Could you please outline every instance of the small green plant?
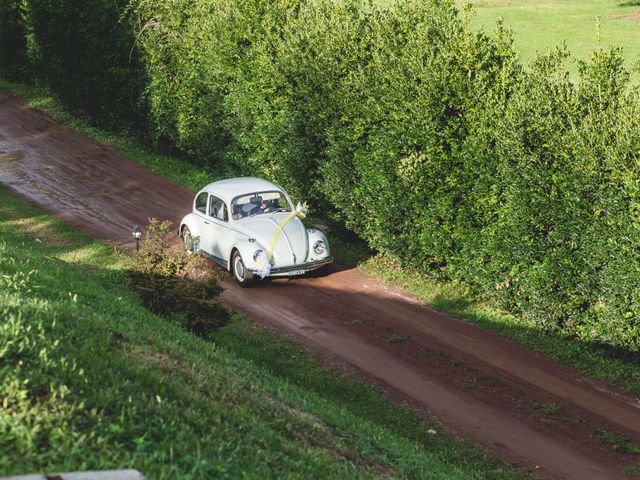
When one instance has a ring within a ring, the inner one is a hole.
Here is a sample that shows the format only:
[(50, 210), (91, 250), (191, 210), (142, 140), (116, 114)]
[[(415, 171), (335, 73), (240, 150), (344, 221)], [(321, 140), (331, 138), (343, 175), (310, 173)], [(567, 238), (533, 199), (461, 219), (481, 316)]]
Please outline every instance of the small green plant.
[(404, 344), (408, 342), (410, 338), (411, 337), (395, 334), (391, 334), (384, 339), (388, 343), (400, 344)]
[(537, 409), (542, 413), (547, 416), (557, 416), (560, 412), (560, 406), (554, 403), (548, 403), (550, 404), (545, 404), (538, 407)]
[(624, 469), (624, 471), (626, 475), (635, 476), (639, 476), (640, 474), (640, 464), (630, 466)]
[(204, 336), (213, 330), (225, 324), (229, 318), (229, 313), (223, 305), (219, 296), (222, 291), (213, 272), (206, 264), (206, 260), (198, 255), (191, 255), (179, 248), (171, 245), (167, 238), (170, 233), (171, 223), (167, 221), (161, 222), (156, 219), (151, 219), (148, 225), (145, 239), (139, 252), (134, 255), (134, 263), (130, 272), (131, 286), (138, 294), (147, 308), (157, 314), (164, 316), (178, 315), (183, 319), (185, 328), (200, 336)]
[(640, 455), (640, 446), (636, 444), (624, 435), (603, 429), (596, 429), (594, 432), (600, 441), (601, 443), (610, 445), (614, 451), (624, 454)]
[(478, 379), (478, 382), (487, 387), (502, 387), (506, 386), (505, 382), (497, 378), (488, 376), (486, 375), (480, 375)]

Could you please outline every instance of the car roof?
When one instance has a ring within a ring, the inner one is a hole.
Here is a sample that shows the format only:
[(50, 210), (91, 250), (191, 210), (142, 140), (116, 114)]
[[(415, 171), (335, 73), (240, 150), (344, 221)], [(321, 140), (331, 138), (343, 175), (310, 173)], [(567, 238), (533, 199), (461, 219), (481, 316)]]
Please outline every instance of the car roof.
[(271, 191), (275, 190), (285, 192), (282, 188), (275, 184), (266, 180), (254, 177), (236, 177), (213, 182), (205, 186), (201, 191), (206, 191), (218, 197), (227, 202), (229, 202), (234, 198), (241, 195), (264, 191)]

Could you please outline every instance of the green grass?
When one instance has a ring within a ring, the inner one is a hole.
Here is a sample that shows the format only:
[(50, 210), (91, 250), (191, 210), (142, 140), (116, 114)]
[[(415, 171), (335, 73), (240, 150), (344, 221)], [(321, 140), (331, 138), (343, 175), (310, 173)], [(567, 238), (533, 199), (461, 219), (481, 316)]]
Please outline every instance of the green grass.
[(488, 458), (476, 448), (452, 438), (431, 422), (384, 399), (377, 391), (324, 367), (304, 350), (243, 318), (235, 317), (229, 325), (203, 339), (184, 331), (176, 321), (152, 315), (126, 287), (126, 270), (131, 260), (113, 248), (97, 243), (0, 189), (0, 476), (39, 471), (64, 471), (86, 469), (137, 468), (150, 478), (364, 478), (373, 477), (422, 478), (524, 478), (521, 474)]
[(559, 415), (560, 411), (560, 406), (556, 404), (552, 403), (548, 404), (540, 405), (538, 409), (541, 413), (547, 416), (551, 416), (554, 417)]
[[(585, 1), (563, 0), (473, 0), (456, 0), (457, 4), (471, 3), (475, 8), (476, 15), (472, 24), (489, 32), (493, 30), (498, 19), (503, 19), (504, 23), (513, 30), (515, 46), (524, 62), (529, 62), (535, 57), (536, 53), (555, 48), (564, 42), (576, 59), (584, 60), (588, 59), (590, 52), (599, 47), (622, 46), (628, 63), (628, 68), (640, 60), (640, 2), (621, 2), (614, 0), (593, 0)], [(577, 68), (573, 65), (571, 69), (575, 74)]]
[[(513, 31), (515, 47), (524, 63), (528, 63), (540, 52), (557, 47), (565, 42), (575, 60), (587, 60), (594, 49), (601, 47), (619, 46), (623, 47), (628, 69), (640, 60), (640, 1), (592, 0), (585, 1), (567, 0), (454, 0), (459, 7), (468, 3), (474, 6), (475, 15), (472, 20), (472, 26), (490, 33), (494, 31), (497, 21), (502, 19), (505, 25)], [(376, 0), (377, 5), (388, 6), (393, 0)], [(573, 75), (577, 75), (577, 67), (575, 63), (569, 67)]]
[(626, 475), (633, 476), (640, 476), (640, 463), (639, 465), (635, 465), (628, 467), (624, 471)]
[(410, 337), (396, 334), (390, 334), (384, 339), (388, 343), (399, 344), (403, 344), (407, 343), (410, 339)]
[(602, 429), (596, 429), (594, 432), (601, 443), (608, 445), (617, 453), (627, 454), (640, 455), (640, 446), (636, 444), (624, 435), (612, 432)]

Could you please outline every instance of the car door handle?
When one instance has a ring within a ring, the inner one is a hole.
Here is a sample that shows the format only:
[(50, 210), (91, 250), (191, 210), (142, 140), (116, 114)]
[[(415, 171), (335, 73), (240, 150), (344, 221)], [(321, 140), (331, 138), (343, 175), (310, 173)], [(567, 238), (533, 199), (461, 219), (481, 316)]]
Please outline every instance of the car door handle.
[(207, 221), (203, 222), (208, 225), (211, 223)]

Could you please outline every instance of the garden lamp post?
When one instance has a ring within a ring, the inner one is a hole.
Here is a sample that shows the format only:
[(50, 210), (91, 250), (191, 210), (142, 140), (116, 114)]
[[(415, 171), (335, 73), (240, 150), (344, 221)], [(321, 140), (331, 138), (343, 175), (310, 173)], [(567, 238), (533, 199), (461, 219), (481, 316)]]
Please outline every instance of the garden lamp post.
[(139, 252), (139, 246), (140, 240), (142, 233), (142, 229), (137, 225), (135, 225), (132, 230), (132, 234), (136, 242), (136, 252)]

